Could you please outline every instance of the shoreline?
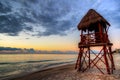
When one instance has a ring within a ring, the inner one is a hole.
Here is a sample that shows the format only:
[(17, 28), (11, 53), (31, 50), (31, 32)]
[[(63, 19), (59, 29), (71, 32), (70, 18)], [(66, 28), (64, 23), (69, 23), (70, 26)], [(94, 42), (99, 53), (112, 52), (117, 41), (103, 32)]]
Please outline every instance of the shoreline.
[[(79, 72), (76, 70), (75, 69), (75, 63), (58, 65), (49, 67), (50, 68), (45, 68), (45, 69), (34, 72), (32, 72), (28, 74), (22, 75), (24, 74), (22, 74), (18, 76), (16, 76), (9, 78), (3, 79), (6, 80), (120, 80), (120, 63), (119, 65), (120, 60), (120, 56), (119, 54), (115, 54), (117, 55), (114, 55), (114, 58), (116, 69), (113, 74), (109, 75), (107, 73), (103, 74), (98, 71), (98, 69), (94, 68), (91, 69), (86, 71), (87, 72)], [(105, 70), (106, 72), (106, 69)]]
[[(25, 74), (22, 74), (18, 76), (18, 74), (16, 77), (12, 77), (4, 79), (2, 80), (38, 80), (36, 79), (31, 79), (37, 76), (38, 75), (39, 75), (38, 78), (40, 79), (50, 74), (58, 73), (62, 71), (63, 73), (65, 69), (65, 71), (68, 70), (68, 71), (73, 68), (74, 70), (75, 63), (73, 64), (74, 63), (71, 64), (65, 64), (54, 66), (47, 68), (46, 68), (42, 70), (40, 70), (33, 72)], [(31, 76), (32, 76), (32, 77), (31, 78)]]
[(120, 80), (120, 74), (112, 74), (110, 75), (106, 74), (102, 74), (98, 72), (97, 73), (93, 71), (92, 73), (90, 70), (89, 70), (83, 73), (84, 72), (79, 72), (76, 70), (75, 69), (75, 64), (66, 64), (68, 65), (63, 65), (55, 67), (50, 68), (35, 72), (21, 76), (17, 76), (13, 78), (9, 79), (6, 80)]

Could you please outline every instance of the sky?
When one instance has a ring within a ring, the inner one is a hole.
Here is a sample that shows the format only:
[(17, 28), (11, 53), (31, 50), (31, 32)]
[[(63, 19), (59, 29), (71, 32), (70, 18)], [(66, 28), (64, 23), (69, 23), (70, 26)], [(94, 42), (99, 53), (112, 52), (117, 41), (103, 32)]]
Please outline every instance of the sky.
[(119, 37), (120, 31), (120, 4), (120, 0), (0, 0), (0, 46), (8, 47), (25, 48), (33, 48), (37, 50), (51, 50), (70, 51), (74, 51), (78, 50), (78, 43), (80, 40), (80, 31), (78, 31), (77, 26), (80, 21), (85, 14), (86, 14), (89, 9), (94, 9), (104, 17), (111, 25), (108, 32), (110, 41), (113, 43), (113, 49), (120, 48), (120, 35)]

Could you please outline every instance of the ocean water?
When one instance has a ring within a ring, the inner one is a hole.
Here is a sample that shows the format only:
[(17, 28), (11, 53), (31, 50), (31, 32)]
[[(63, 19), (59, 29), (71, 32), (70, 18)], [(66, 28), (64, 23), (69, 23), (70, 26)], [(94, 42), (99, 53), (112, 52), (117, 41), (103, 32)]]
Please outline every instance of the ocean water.
[(22, 74), (22, 75), (37, 71), (41, 70), (55, 66), (63, 65), (66, 64), (70, 64), (75, 63), (75, 62), (77, 58), (77, 54), (0, 54), (0, 80), (3, 80), (7, 78), (18, 76)]

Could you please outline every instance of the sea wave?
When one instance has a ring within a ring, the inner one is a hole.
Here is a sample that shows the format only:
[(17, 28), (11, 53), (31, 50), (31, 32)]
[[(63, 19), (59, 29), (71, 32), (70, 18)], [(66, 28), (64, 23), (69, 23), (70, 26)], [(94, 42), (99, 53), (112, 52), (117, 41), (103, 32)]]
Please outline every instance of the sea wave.
[(0, 62), (0, 65), (12, 64), (16, 64), (27, 63), (33, 63), (44, 62), (57, 61), (59, 60), (40, 60), (38, 61), (30, 61), (18, 62)]

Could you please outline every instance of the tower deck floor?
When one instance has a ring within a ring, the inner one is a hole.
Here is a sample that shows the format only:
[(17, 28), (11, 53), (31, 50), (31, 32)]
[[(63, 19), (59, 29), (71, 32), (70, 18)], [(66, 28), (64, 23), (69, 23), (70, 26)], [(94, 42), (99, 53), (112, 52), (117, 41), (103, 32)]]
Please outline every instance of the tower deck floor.
[(79, 42), (78, 47), (81, 48), (81, 47), (84, 48), (90, 47), (103, 46), (112, 46), (114, 44), (110, 43), (96, 43), (84, 44), (80, 44)]

